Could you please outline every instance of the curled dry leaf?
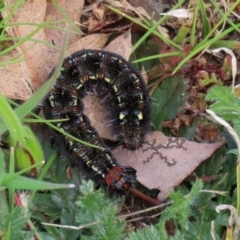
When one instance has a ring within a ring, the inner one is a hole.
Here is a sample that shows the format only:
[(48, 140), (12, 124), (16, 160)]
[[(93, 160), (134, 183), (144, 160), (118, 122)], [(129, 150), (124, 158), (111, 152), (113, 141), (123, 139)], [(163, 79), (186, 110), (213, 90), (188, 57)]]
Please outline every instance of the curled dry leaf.
[(162, 201), (166, 199), (175, 186), (179, 185), (187, 176), (191, 174), (198, 165), (208, 158), (218, 149), (226, 143), (224, 142), (209, 144), (191, 142), (181, 138), (166, 137), (161, 133), (156, 131), (151, 133), (148, 137), (146, 143), (139, 149), (135, 151), (130, 151), (121, 147), (118, 147), (113, 150), (115, 156), (119, 163), (124, 166), (131, 166), (137, 170), (137, 180), (150, 189), (159, 189), (160, 191), (158, 198)]

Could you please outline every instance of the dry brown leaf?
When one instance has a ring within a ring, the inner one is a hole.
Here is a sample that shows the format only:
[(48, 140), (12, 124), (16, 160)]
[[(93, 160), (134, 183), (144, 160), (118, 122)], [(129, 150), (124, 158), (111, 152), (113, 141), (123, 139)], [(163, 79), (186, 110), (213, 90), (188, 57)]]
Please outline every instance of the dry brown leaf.
[(124, 58), (128, 60), (132, 52), (132, 51), (131, 32), (128, 30), (109, 43), (104, 49), (106, 51), (112, 52), (120, 55)]
[[(141, 16), (145, 17), (149, 20), (152, 21), (152, 16), (150, 16), (151, 12), (150, 14), (145, 10), (146, 5), (144, 3), (143, 5), (144, 7), (140, 6), (142, 5), (137, 4), (138, 7), (134, 6), (133, 6), (125, 0), (120, 1), (110, 0), (105, 0), (106, 3), (110, 6), (115, 7), (121, 9), (122, 9), (123, 13), (126, 13), (127, 11), (131, 11), (135, 13), (137, 16)], [(160, 26), (158, 26), (157, 30), (163, 35), (167, 38), (169, 38), (168, 32), (167, 29)], [(155, 16), (155, 18), (153, 19), (159, 20), (160, 17)], [(143, 3), (147, 1), (142, 1)], [(139, 0), (138, 1), (139, 3)]]
[[(22, 62), (1, 67), (0, 72), (1, 76), (0, 81), (0, 86), (1, 92), (5, 97), (23, 100), (27, 100), (32, 94), (33, 92), (33, 88), (30, 84), (32, 83), (28, 81), (28, 80), (32, 78), (31, 73), (29, 70), (29, 68), (24, 60)], [(0, 58), (1, 63), (6, 62), (7, 62), (16, 57), (20, 54), (16, 51), (12, 51), (11, 53)]]
[(160, 201), (164, 201), (172, 190), (178, 185), (189, 175), (190, 175), (199, 164), (208, 158), (218, 149), (226, 143), (224, 142), (209, 144), (199, 143), (187, 141), (186, 139), (180, 138), (166, 137), (161, 133), (156, 131), (151, 133), (147, 139), (147, 142), (139, 149), (135, 151), (130, 151), (121, 147), (118, 147), (113, 150), (114, 155), (119, 163), (124, 166), (130, 166), (137, 170), (137, 180), (150, 189), (158, 189), (161, 191), (158, 197)]
[[(16, 49), (22, 57), (26, 58), (26, 63), (31, 73), (31, 79), (25, 79), (33, 88), (35, 90), (39, 88), (45, 80), (42, 76), (42, 73), (45, 72), (45, 68), (46, 64), (45, 59), (46, 58), (47, 46), (43, 44), (38, 44), (32, 39), (36, 39), (41, 41), (45, 41), (45, 37), (44, 30), (40, 29), (36, 34), (31, 37), (31, 41), (25, 41), (21, 46)], [(18, 10), (11, 19), (11, 23), (26, 23), (26, 24), (16, 26), (9, 28), (9, 32), (8, 32), (11, 36), (21, 38), (25, 37), (34, 31), (38, 27), (33, 25), (27, 25), (27, 23), (35, 24), (42, 23), (44, 19), (46, 8), (46, 1), (38, 0), (33, 1), (28, 1), (24, 2), (22, 6)], [(11, 13), (11, 8), (6, 8), (6, 10), (2, 12), (3, 17), (7, 17)], [(4, 5), (8, 6), (15, 3), (17, 1), (11, 0), (6, 0)], [(12, 79), (8, 79), (8, 81), (14, 81), (13, 77)], [(21, 81), (17, 83), (21, 86)]]
[[(70, 1), (59, 1), (59, 5), (64, 12), (69, 18), (73, 23), (75, 22), (79, 23), (84, 4), (84, 0), (72, 0)], [(67, 25), (67, 21), (64, 21), (64, 17), (60, 11), (55, 7), (51, 1), (47, 1), (47, 8), (45, 18), (45, 20), (49, 20), (56, 21), (63, 20), (60, 22), (55, 24), (55, 27), (59, 27), (63, 29), (65, 29)], [(46, 40), (49, 42), (54, 42), (55, 45), (60, 47), (62, 45), (62, 41), (64, 37), (65, 33), (64, 31), (61, 31), (50, 28), (46, 28), (45, 31), (46, 36)], [(78, 34), (70, 34), (69, 39), (69, 45), (80, 39), (82, 37)], [(70, 27), (69, 31), (73, 30), (75, 30)]]
[(101, 99), (96, 96), (93, 94), (89, 94), (83, 99), (84, 107), (84, 114), (86, 114), (90, 120), (92, 126), (95, 128), (102, 138), (114, 140), (114, 136), (112, 127), (112, 123), (110, 121), (111, 117), (110, 116), (110, 110), (106, 105), (106, 104), (101, 103)]
[(101, 23), (108, 14), (107, 15), (106, 11), (109, 11), (104, 4), (98, 4), (94, 3), (90, 6), (92, 6), (92, 13), (89, 18), (88, 18), (86, 23), (88, 26), (88, 31), (90, 32), (94, 30), (97, 26), (101, 24)]
[(68, 46), (67, 51), (68, 55), (72, 54), (77, 51), (84, 49), (89, 49), (102, 50), (109, 38), (110, 34), (103, 34), (99, 33), (97, 34), (92, 34), (84, 37), (79, 40)]

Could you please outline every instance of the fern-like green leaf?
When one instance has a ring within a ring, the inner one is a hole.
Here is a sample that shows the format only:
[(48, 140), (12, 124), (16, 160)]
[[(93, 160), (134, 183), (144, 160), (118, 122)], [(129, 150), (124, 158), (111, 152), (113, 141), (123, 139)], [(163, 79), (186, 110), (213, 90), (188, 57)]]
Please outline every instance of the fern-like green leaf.
[(188, 219), (191, 213), (191, 206), (194, 201), (195, 201), (201, 190), (203, 186), (202, 182), (200, 181), (196, 181), (193, 186), (187, 198), (186, 197), (185, 199), (183, 194), (179, 192), (174, 192), (170, 194), (170, 198), (173, 200), (173, 204), (164, 211), (157, 226), (158, 226), (160, 236), (164, 239), (168, 239), (167, 233), (166, 230), (165, 225), (168, 220), (171, 220), (175, 222), (175, 227), (183, 230), (188, 231), (189, 228), (188, 223)]
[(96, 222), (99, 223), (91, 228), (91, 231), (85, 231), (82, 235), (82, 239), (95, 239), (99, 240), (104, 239), (102, 240), (123, 239), (123, 233), (125, 225), (125, 222), (116, 220), (117, 209), (115, 204), (113, 204), (111, 200), (104, 195), (101, 190), (94, 191), (94, 186), (92, 181), (83, 181), (82, 185), (79, 190), (85, 195), (78, 198), (76, 202), (78, 214), (77, 213), (76, 220), (79, 225), (83, 225)]
[(164, 239), (160, 236), (158, 231), (156, 227), (152, 226), (142, 229), (138, 229), (136, 232), (132, 232), (126, 239), (127, 240), (162, 240)]
[(206, 95), (206, 100), (208, 100), (215, 101), (211, 105), (210, 107), (214, 112), (222, 117), (226, 120), (230, 120), (230, 121), (239, 116), (240, 112), (240, 100), (236, 98), (232, 92), (231, 87), (215, 86), (208, 91), (207, 97)]

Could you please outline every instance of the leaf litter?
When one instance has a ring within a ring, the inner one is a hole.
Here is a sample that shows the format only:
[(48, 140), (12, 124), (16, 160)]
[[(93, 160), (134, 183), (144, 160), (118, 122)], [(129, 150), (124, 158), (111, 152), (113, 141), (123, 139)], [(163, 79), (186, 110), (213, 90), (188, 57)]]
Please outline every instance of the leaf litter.
[[(48, 79), (48, 75), (51, 70), (57, 63), (65, 27), (68, 23), (63, 21), (62, 14), (57, 11), (49, 2), (40, 0), (25, 2), (19, 9), (16, 15), (11, 17), (11, 23), (24, 22), (36, 23), (36, 26), (22, 25), (15, 26), (9, 29), (9, 35), (13, 37), (22, 38), (32, 33), (37, 28), (38, 24), (43, 24), (45, 19), (57, 21), (62, 20), (61, 24), (54, 25), (63, 30), (57, 30), (50, 28), (40, 28), (31, 38), (32, 41), (26, 41), (8, 55), (1, 58), (0, 61), (6, 61), (17, 57), (21, 57), (25, 60), (17, 64), (8, 65), (0, 69), (1, 76), (0, 83), (1, 92), (7, 97), (22, 100), (27, 100), (35, 90), (36, 90)], [(161, 132), (156, 131), (149, 134), (143, 147), (136, 151), (128, 151), (120, 146), (112, 150), (120, 164), (126, 166), (130, 165), (137, 170), (137, 180), (150, 189), (158, 189), (161, 191), (158, 198), (162, 200), (166, 199), (171, 191), (193, 172), (197, 166), (208, 158), (219, 148), (225, 144), (224, 141), (212, 144), (191, 142), (185, 139), (164, 136)], [(73, 28), (70, 37), (70, 41), (66, 56), (76, 51), (83, 49), (105, 49), (109, 51), (116, 52), (128, 59), (132, 51), (130, 28), (129, 30), (121, 34), (105, 46), (108, 41), (111, 34), (96, 33), (85, 36), (79, 33), (75, 33)], [(92, 124), (99, 132), (103, 138), (114, 140), (114, 134), (109, 126), (110, 126), (108, 113), (109, 109), (103, 104), (99, 104), (97, 97), (88, 96), (84, 99), (85, 111), (89, 117)], [(71, 21), (78, 22), (82, 14), (83, 1), (76, 1), (73, 6), (61, 5), (64, 12)], [(100, 32), (102, 26), (112, 26), (105, 22), (104, 24), (103, 10), (94, 6), (96, 18), (98, 22), (94, 22)], [(164, 103), (162, 105), (166, 112), (171, 107)], [(3, 14), (4, 18), (8, 16), (11, 12), (6, 10)], [(15, 1), (5, 0), (6, 5), (13, 4)], [(128, 11), (136, 10), (128, 5)], [(158, 114), (162, 120), (161, 112), (158, 108)], [(168, 98), (170, 103), (173, 98)], [(126, 11), (126, 5), (122, 10)], [(46, 40), (48, 44), (43, 44)]]

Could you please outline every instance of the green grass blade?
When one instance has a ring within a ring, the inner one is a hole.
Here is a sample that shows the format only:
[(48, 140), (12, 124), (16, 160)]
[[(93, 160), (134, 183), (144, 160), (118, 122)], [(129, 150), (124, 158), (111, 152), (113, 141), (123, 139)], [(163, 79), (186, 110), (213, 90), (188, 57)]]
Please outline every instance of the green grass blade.
[(198, 8), (199, 6), (201, 16), (202, 28), (202, 34), (204, 38), (210, 33), (211, 29), (208, 17), (207, 16), (206, 10), (205, 9), (204, 2), (202, 0), (198, 0), (197, 2), (198, 4)]
[(239, 41), (229, 40), (219, 40), (217, 41), (210, 46), (211, 49), (220, 48), (224, 47), (230, 49), (239, 49), (240, 47), (240, 43)]
[[(229, 28), (227, 29), (215, 37), (216, 38), (211, 39), (207, 42), (203, 44), (203, 43), (196, 46), (195, 49), (192, 50), (187, 57), (183, 59), (175, 69), (173, 72), (173, 75), (186, 63), (192, 58), (200, 52), (206, 48), (211, 47), (212, 44), (216, 42), (220, 39), (221, 39), (229, 33), (233, 31), (235, 29), (233, 28)], [(240, 27), (240, 24), (237, 24), (238, 27)]]
[(173, 56), (173, 57), (177, 56), (181, 56), (182, 54), (182, 52), (167, 52), (169, 53), (164, 53), (150, 56), (138, 59), (133, 61), (132, 63), (136, 63), (143, 62), (155, 59), (160, 59), (160, 58)]
[(198, 5), (199, 4), (197, 4), (195, 9), (193, 21), (190, 35), (190, 44), (192, 49), (195, 45), (196, 32), (197, 24), (197, 19), (199, 10)]
[(12, 175), (7, 173), (4, 173), (3, 176), (2, 186), (11, 189), (20, 189), (37, 190), (41, 190), (56, 189), (71, 188), (75, 186), (72, 184), (59, 184), (47, 182), (45, 182), (29, 178), (21, 176), (16, 176), (12, 177)]
[[(23, 128), (20, 120), (16, 114), (7, 101), (5, 97), (4, 98), (2, 94), (0, 94), (0, 104), (1, 106), (0, 111), (0, 115), (2, 119), (6, 126), (6, 129), (9, 129), (10, 134), (13, 139), (20, 143), (23, 143), (25, 140), (25, 132)], [(0, 136), (3, 132), (0, 131)], [(5, 126), (1, 124), (1, 127)]]
[(3, 178), (4, 162), (4, 158), (1, 148), (0, 150), (0, 185), (1, 187), (1, 183)]

